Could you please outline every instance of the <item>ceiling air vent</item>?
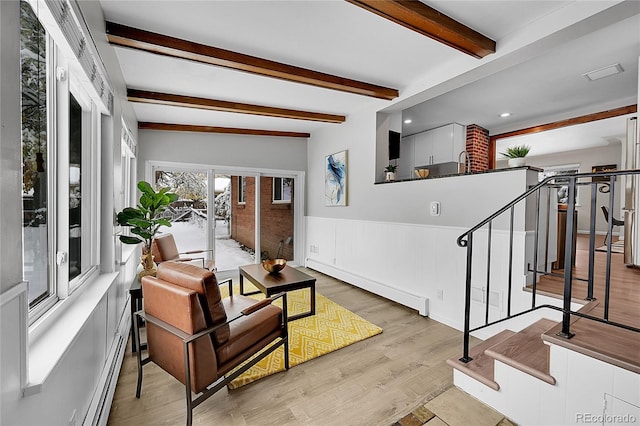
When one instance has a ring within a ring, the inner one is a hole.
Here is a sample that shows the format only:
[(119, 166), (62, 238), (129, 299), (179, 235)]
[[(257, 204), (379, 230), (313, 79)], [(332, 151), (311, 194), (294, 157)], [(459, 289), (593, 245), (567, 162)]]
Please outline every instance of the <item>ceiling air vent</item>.
[(624, 71), (620, 64), (617, 63), (595, 70), (583, 74), (581, 75), (589, 81), (594, 81), (606, 77), (622, 73)]

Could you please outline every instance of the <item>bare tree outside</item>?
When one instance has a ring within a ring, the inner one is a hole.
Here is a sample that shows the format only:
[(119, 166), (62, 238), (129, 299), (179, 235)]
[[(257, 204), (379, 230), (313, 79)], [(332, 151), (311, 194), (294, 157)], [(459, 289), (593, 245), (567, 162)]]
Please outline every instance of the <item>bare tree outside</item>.
[[(208, 188), (208, 174), (204, 172), (196, 172), (161, 170), (155, 170), (155, 181), (156, 187), (166, 187), (180, 196), (165, 213), (172, 222), (172, 227), (161, 228), (161, 232), (173, 233), (179, 251), (199, 250), (207, 248), (208, 233), (207, 228), (207, 211), (210, 205), (207, 198)], [(226, 178), (228, 182), (224, 188), (214, 188), (216, 195), (213, 203), (215, 226), (215, 260), (218, 271), (234, 269), (239, 265), (253, 263), (252, 254), (244, 249), (238, 242), (230, 238), (229, 224), (231, 215), (230, 192), (230, 179)], [(226, 179), (221, 175), (216, 175), (216, 182), (221, 178)], [(213, 247), (212, 252), (208, 255), (213, 256)]]

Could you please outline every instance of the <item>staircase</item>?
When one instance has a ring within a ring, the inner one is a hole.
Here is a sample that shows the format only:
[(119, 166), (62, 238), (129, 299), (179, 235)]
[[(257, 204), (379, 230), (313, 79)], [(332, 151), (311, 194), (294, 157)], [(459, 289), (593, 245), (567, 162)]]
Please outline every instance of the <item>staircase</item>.
[[(637, 338), (637, 333), (625, 330), (630, 359), (620, 361), (618, 355), (613, 355), (616, 349), (611, 350), (610, 357), (603, 361), (581, 349), (565, 347), (565, 340), (555, 335), (561, 328), (560, 323), (544, 318), (517, 332), (505, 330), (471, 348), (469, 352), (473, 360), (465, 363), (454, 357), (446, 362), (454, 368), (454, 385), (500, 412), (519, 425), (564, 425), (592, 423), (595, 416), (607, 415), (610, 421), (599, 421), (598, 424), (640, 424), (640, 343)], [(603, 341), (595, 334), (584, 339), (595, 344)], [(609, 344), (620, 339), (611, 337)], [(581, 322), (591, 323), (581, 318), (575, 325)]]
[[(467, 263), (464, 340), (462, 355), (446, 361), (454, 370), (454, 384), (519, 424), (529, 425), (614, 424), (640, 424), (640, 280), (640, 275), (632, 275), (624, 290), (618, 289), (618, 307), (610, 299), (612, 258), (610, 240), (605, 260), (598, 258), (600, 270), (594, 266), (596, 194), (603, 192), (593, 174), (577, 174), (569, 177), (569, 200), (564, 265), (571, 265), (576, 248), (573, 228), (576, 187), (583, 184), (591, 187), (591, 205), (588, 267), (552, 270), (550, 266), (554, 254), (549, 252), (549, 227), (554, 211), (550, 210), (553, 184), (548, 180), (543, 181), (460, 237), (457, 244), (467, 249)], [(551, 301), (548, 294), (537, 291), (537, 284), (551, 278), (563, 283), (563, 292)], [(500, 273), (491, 263), (491, 258), (508, 259), (508, 273)], [(514, 223), (518, 221), (517, 208), (529, 221), (520, 237)], [(586, 300), (574, 299), (572, 291), (577, 284), (586, 294)], [(491, 291), (506, 295), (502, 305), (491, 302)], [(613, 208), (614, 176), (609, 176), (608, 195)], [(472, 334), (477, 337), (489, 337), (472, 347), (470, 338)], [(518, 271), (524, 264), (527, 274), (520, 281)], [(478, 303), (478, 287), (485, 295), (483, 304)], [(618, 172), (618, 174), (639, 174), (640, 170)], [(506, 222), (510, 224), (506, 230), (498, 227)], [(525, 260), (517, 257), (523, 251)], [(578, 278), (580, 272), (588, 278)], [(613, 224), (609, 220), (609, 233)]]

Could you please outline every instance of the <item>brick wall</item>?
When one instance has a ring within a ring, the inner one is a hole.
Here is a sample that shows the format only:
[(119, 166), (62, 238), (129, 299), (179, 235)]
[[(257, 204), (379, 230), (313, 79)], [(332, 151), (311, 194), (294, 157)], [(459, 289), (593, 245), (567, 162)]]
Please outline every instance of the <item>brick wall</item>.
[(245, 177), (246, 187), (246, 197), (244, 205), (238, 202), (238, 176), (231, 176), (231, 238), (248, 247), (255, 248), (255, 221), (254, 217), (255, 205), (255, 178), (251, 177)]
[[(273, 177), (262, 177), (260, 182), (261, 216), (261, 249), (263, 253), (272, 258), (277, 257), (280, 241), (284, 242), (279, 256), (288, 260), (293, 260), (293, 201), (295, 192), (293, 186), (291, 190), (292, 203), (273, 203)], [(255, 205), (255, 178), (246, 178), (246, 199), (244, 205), (237, 203), (238, 177), (234, 176), (232, 180), (232, 189), (231, 193), (232, 201), (232, 238), (248, 247), (255, 249), (255, 221), (254, 217)], [(291, 244), (285, 244), (288, 237), (292, 237)]]
[(471, 171), (483, 171), (489, 169), (489, 143), (490, 139), (488, 130), (487, 130), (475, 124), (467, 125), (466, 145), (466, 149), (470, 156), (471, 162)]

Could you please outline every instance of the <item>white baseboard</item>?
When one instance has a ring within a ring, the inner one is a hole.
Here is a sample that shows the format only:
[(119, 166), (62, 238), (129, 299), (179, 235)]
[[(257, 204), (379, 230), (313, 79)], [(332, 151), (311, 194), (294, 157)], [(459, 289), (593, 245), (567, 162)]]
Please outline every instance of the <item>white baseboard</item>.
[(305, 266), (344, 281), (348, 283), (416, 310), (421, 316), (429, 316), (429, 299), (423, 296), (413, 294), (389, 285), (372, 280), (315, 260), (307, 258), (305, 261)]

